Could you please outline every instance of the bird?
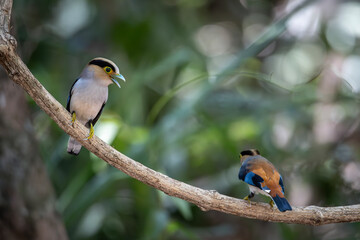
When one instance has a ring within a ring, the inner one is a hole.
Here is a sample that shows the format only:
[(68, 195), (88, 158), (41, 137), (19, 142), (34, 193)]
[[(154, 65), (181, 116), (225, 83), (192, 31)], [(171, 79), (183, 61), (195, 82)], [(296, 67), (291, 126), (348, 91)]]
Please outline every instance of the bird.
[(243, 199), (250, 202), (250, 198), (254, 197), (255, 193), (259, 193), (269, 197), (272, 199), (269, 203), (273, 208), (274, 201), (279, 210), (282, 212), (289, 210), (293, 210), (291, 206), (284, 196), (284, 189), (283, 180), (281, 176), (273, 164), (265, 158), (261, 156), (259, 151), (256, 149), (248, 149), (250, 150), (245, 150), (240, 153), (240, 158), (242, 164), (239, 171), (238, 178), (248, 184), (250, 190), (250, 194)]
[[(67, 101), (66, 109), (70, 112), (72, 119), (70, 124), (74, 127), (74, 124), (77, 119), (82, 124), (89, 128), (89, 136), (83, 140), (88, 140), (92, 138), (94, 134), (94, 126), (100, 117), (108, 98), (108, 86), (114, 82), (120, 89), (121, 87), (118, 80), (126, 81), (124, 77), (120, 74), (119, 69), (113, 61), (102, 57), (96, 57), (87, 64), (79, 76), (72, 85), (70, 89)], [(74, 155), (78, 155), (82, 146), (79, 142), (72, 137), (70, 137), (68, 143), (67, 152)]]

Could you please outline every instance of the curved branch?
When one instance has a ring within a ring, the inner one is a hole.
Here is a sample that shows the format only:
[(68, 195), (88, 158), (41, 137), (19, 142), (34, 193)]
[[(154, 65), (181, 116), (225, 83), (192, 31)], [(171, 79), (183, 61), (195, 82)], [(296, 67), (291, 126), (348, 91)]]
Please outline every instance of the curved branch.
[[(268, 204), (260, 203), (252, 203), (220, 194), (214, 190), (207, 190), (201, 189), (171, 178), (161, 173), (155, 171), (137, 162), (114, 149), (96, 136), (92, 139), (88, 141), (82, 140), (88, 135), (88, 130), (82, 125), (76, 122), (74, 128), (69, 124), (71, 120), (70, 114), (64, 108), (41, 84), (33, 75), (17, 54), (15, 48), (15, 44), (13, 44), (8, 34), (7, 27), (3, 25), (0, 28), (0, 38), (7, 40), (5, 41), (0, 41), (0, 62), (4, 67), (10, 78), (24, 89), (36, 103), (43, 110), (56, 122), (56, 124), (68, 134), (78, 140), (83, 146), (103, 160), (130, 176), (171, 196), (177, 197), (196, 205), (204, 211), (214, 210), (243, 217), (267, 221), (315, 225), (344, 222), (353, 222), (360, 221), (360, 205), (332, 207), (327, 208), (314, 206), (304, 207), (293, 207), (293, 211), (281, 212), (276, 209), (269, 208)], [(11, 8), (4, 12), (4, 3), (13, 2), (8, 0), (3, 0), (0, 2), (2, 11), (1, 14), (10, 14)], [(0, 19), (9, 19), (9, 16), (1, 16)]]

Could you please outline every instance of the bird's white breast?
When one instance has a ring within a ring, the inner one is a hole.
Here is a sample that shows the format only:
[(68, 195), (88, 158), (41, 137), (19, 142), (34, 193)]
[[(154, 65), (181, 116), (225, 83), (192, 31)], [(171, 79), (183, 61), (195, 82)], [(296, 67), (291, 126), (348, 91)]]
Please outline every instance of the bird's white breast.
[(90, 78), (80, 78), (75, 84), (72, 90), (72, 93), (70, 105), (70, 112), (75, 111), (77, 119), (84, 124), (90, 120), (95, 118), (99, 112), (103, 104), (107, 101), (108, 95), (108, 87)]

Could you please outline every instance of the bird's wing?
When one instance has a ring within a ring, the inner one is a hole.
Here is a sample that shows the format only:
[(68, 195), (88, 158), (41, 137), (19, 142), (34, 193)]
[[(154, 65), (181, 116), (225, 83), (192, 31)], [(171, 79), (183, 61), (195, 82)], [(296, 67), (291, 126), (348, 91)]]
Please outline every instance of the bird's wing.
[(284, 195), (285, 189), (284, 191), (284, 186), (282, 176), (280, 175), (279, 185), (281, 186), (282, 192)]
[(284, 195), (281, 184), (281, 177), (277, 170), (272, 166), (260, 164), (259, 163), (258, 168), (256, 168), (251, 171), (260, 176), (265, 180), (261, 183), (261, 185), (263, 190), (267, 191), (270, 195), (270, 196), (274, 197), (277, 195), (281, 196), (279, 197), (284, 197)]
[(262, 177), (258, 175), (253, 172), (250, 172), (246, 174), (244, 181), (249, 184), (257, 187), (261, 189), (263, 189), (262, 184), (264, 181)]
[(66, 110), (70, 112), (70, 107), (71, 97), (73, 93), (73, 88), (76, 83), (79, 79), (79, 78), (75, 80), (70, 89), (67, 101)]
[(96, 116), (92, 121), (92, 124), (95, 125), (98, 120), (99, 119), (101, 115), (106, 102), (104, 102), (100, 110)]
[(238, 178), (243, 181), (245, 181), (245, 178), (247, 174), (249, 171), (249, 169), (247, 169), (246, 164), (242, 164), (242, 165), (239, 171)]
[(259, 174), (253, 172), (251, 166), (253, 165), (252, 163), (252, 159), (254, 158), (250, 158), (246, 160), (245, 160), (240, 169), (238, 177), (245, 182), (249, 184), (257, 187), (261, 189), (262, 189), (262, 187), (261, 183), (265, 181), (264, 180)]
[(244, 178), (244, 181), (251, 185), (258, 187), (262, 190), (267, 191), (272, 197), (278, 195), (283, 198), (283, 188), (282, 179), (280, 175), (271, 162), (270, 162), (264, 158), (258, 156), (254, 156), (245, 161), (244, 162), (246, 168), (248, 172)]

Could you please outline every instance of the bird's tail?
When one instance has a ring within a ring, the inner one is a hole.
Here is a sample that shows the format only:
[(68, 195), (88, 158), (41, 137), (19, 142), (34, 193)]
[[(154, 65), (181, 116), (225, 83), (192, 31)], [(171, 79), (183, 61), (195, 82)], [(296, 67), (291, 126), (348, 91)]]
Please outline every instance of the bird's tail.
[(69, 154), (78, 155), (80, 151), (82, 146), (78, 141), (71, 137), (70, 136), (68, 143), (67, 151)]
[(284, 197), (280, 197), (279, 195), (276, 195), (273, 199), (278, 209), (282, 212), (289, 210), (292, 210), (292, 208), (289, 203)]

